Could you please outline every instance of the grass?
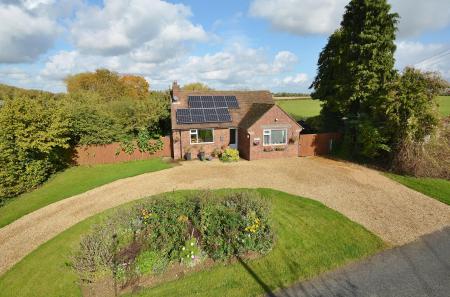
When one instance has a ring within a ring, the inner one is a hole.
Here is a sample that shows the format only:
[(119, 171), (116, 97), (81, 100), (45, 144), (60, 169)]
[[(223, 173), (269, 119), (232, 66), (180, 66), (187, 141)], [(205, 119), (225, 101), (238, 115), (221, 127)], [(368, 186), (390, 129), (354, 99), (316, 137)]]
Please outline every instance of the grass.
[[(297, 120), (299, 120), (319, 115), (321, 109), (320, 102), (321, 101), (309, 99), (292, 99), (288, 100), (277, 100), (276, 103)], [(439, 110), (441, 115), (445, 117), (450, 115), (450, 96), (438, 96)]]
[[(179, 279), (165, 283), (153, 288), (148, 288), (132, 295), (136, 296), (257, 296), (273, 289), (288, 286), (297, 281), (313, 277), (324, 271), (334, 268), (349, 262), (373, 254), (386, 246), (380, 239), (362, 227), (336, 212), (315, 201), (268, 189), (257, 189), (265, 199), (270, 199), (272, 203), (272, 218), (277, 240), (274, 249), (264, 257), (246, 262), (226, 265), (218, 264), (206, 270), (185, 275)], [(26, 257), (0, 278), (0, 296), (36, 296), (82, 296), (77, 281), (77, 277), (69, 265), (71, 254), (77, 246), (81, 235), (88, 231), (91, 225), (99, 221), (114, 210), (109, 210), (104, 213), (92, 217), (72, 227), (41, 246)], [(166, 194), (168, 198), (178, 199), (187, 191), (179, 191)], [(223, 193), (231, 190), (218, 190)]]
[(392, 179), (412, 189), (422, 193), (428, 196), (438, 200), (450, 206), (450, 181), (442, 179), (432, 178), (419, 178), (407, 176), (398, 175), (390, 173), (385, 174)]
[(300, 120), (319, 115), (321, 108), (320, 104), (321, 104), (319, 100), (305, 99), (295, 100), (297, 99), (291, 99), (287, 100), (277, 100), (276, 103), (288, 113), (297, 120)]
[(442, 116), (443, 115), (444, 117), (449, 116), (450, 116), (450, 96), (438, 96), (439, 110)]
[(145, 173), (170, 168), (170, 164), (160, 159), (150, 159), (148, 160), (134, 161), (122, 163), (90, 166), (79, 166), (70, 168), (53, 176), (50, 180), (37, 189), (19, 196), (13, 199), (4, 206), (0, 208), (0, 227), (7, 225), (25, 215), (50, 204), (75, 195), (85, 192), (89, 190), (122, 178), (130, 177)]

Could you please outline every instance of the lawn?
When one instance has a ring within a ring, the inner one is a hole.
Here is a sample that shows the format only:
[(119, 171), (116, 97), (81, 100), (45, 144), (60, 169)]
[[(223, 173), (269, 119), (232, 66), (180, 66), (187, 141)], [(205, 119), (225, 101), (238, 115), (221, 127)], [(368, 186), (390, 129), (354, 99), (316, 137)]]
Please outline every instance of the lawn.
[[(293, 99), (288, 100), (276, 100), (276, 103), (297, 120), (299, 120), (314, 116), (319, 115), (321, 109), (320, 102), (321, 101), (309, 99), (298, 99), (300, 100)], [(439, 110), (442, 116), (450, 116), (450, 96), (438, 96)]]
[(164, 161), (159, 159), (153, 159), (121, 163), (90, 166), (79, 166), (70, 168), (53, 176), (50, 180), (35, 190), (21, 195), (9, 202), (4, 206), (0, 208), (0, 228), (27, 214), (45, 206), (63, 199), (85, 192), (89, 190), (122, 178), (130, 177), (149, 172), (157, 171), (171, 167), (170, 163)]
[(288, 113), (297, 120), (300, 120), (319, 115), (321, 108), (320, 104), (322, 103), (318, 100), (306, 99), (291, 99), (287, 100), (276, 100), (276, 103)]
[[(324, 271), (332, 269), (349, 262), (371, 255), (385, 247), (382, 241), (362, 227), (316, 201), (268, 189), (258, 189), (264, 199), (269, 199), (272, 203), (272, 212), (273, 226), (276, 236), (275, 248), (267, 255), (258, 259), (226, 265), (219, 263), (203, 271), (187, 274), (177, 280), (164, 283), (156, 287), (136, 292), (134, 296), (257, 296), (274, 289), (287, 286), (297, 281), (313, 277)], [(70, 256), (78, 244), (81, 235), (89, 230), (90, 226), (115, 210), (109, 210), (104, 213), (92, 217), (72, 227), (41, 246), (26, 257), (0, 278), (0, 296), (68, 296), (81, 296), (76, 275), (70, 267)], [(166, 193), (170, 199), (181, 197), (185, 191)], [(231, 190), (218, 190), (223, 193)], [(137, 202), (131, 202), (127, 207)]]
[(438, 96), (439, 110), (442, 116), (450, 116), (450, 96)]
[(396, 181), (410, 188), (449, 205), (450, 205), (450, 181), (442, 179), (432, 178), (419, 178), (407, 176), (398, 175), (389, 173), (387, 176)]

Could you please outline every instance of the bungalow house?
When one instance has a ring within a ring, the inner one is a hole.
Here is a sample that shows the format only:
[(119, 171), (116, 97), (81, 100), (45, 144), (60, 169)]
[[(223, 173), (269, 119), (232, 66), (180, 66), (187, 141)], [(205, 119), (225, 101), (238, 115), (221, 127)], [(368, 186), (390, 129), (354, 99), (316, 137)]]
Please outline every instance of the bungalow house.
[(267, 91), (183, 91), (175, 81), (172, 88), (171, 116), (172, 134), (172, 151), (174, 160), (183, 158), (187, 149), (191, 149), (192, 156), (196, 156), (202, 147), (208, 156), (216, 149), (222, 149), (226, 147), (230, 147), (238, 149), (241, 157), (248, 160), (297, 156), (299, 155), (299, 134), (302, 128), (295, 120), (274, 103), (271, 93)]

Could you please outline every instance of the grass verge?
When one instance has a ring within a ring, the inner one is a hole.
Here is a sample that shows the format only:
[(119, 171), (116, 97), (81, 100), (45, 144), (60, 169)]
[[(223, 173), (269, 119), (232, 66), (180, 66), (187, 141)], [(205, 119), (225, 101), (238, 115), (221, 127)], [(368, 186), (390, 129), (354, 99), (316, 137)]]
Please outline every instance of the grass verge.
[(58, 201), (84, 192), (119, 179), (130, 177), (171, 167), (170, 163), (164, 161), (158, 158), (158, 159), (141, 160), (115, 164), (109, 164), (90, 166), (82, 166), (72, 167), (62, 172), (56, 174), (48, 181), (38, 188), (30, 192), (21, 195), (13, 199), (4, 206), (0, 208), (0, 228), (7, 225), (21, 217), (38, 209)]
[[(359, 225), (320, 203), (312, 200), (269, 189), (257, 189), (265, 199), (270, 199), (272, 203), (272, 218), (276, 241), (274, 249), (263, 258), (227, 265), (219, 263), (204, 271), (188, 274), (176, 280), (132, 294), (137, 296), (256, 296), (275, 289), (288, 286), (297, 281), (313, 277), (324, 271), (337, 267), (346, 263), (372, 254), (382, 249), (384, 245), (380, 239)], [(70, 256), (78, 244), (81, 235), (87, 232), (93, 224), (99, 221), (114, 210), (109, 210), (104, 213), (92, 217), (72, 227), (41, 246), (26, 257), (0, 278), (0, 296), (82, 296), (76, 275), (70, 267)], [(179, 199), (185, 191), (166, 193), (168, 198)], [(218, 190), (222, 192), (231, 190)]]
[(450, 206), (450, 181), (444, 179), (430, 178), (419, 178), (407, 176), (398, 175), (390, 173), (386, 173), (386, 176), (412, 189), (422, 193), (428, 196), (438, 200)]

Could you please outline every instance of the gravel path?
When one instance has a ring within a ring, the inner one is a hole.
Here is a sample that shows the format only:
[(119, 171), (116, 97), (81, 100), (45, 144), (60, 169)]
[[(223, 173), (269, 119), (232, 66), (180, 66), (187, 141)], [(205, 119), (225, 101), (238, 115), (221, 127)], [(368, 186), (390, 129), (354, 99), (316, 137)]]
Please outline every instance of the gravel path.
[(342, 213), (354, 221), (359, 223), (392, 245), (401, 245), (414, 240), (422, 235), (441, 229), (450, 224), (450, 207), (407, 188), (385, 177), (376, 171), (352, 164), (315, 157), (316, 158), (295, 158), (232, 163), (225, 164), (218, 161), (208, 162), (191, 161), (170, 169), (146, 174), (117, 181), (50, 205), (27, 215), (0, 230), (0, 275), (40, 245), (66, 229), (87, 218), (102, 211), (129, 201), (159, 193), (181, 189), (203, 189), (248, 187), (249, 188), (263, 187), (276, 189), (297, 195), (313, 198)]

